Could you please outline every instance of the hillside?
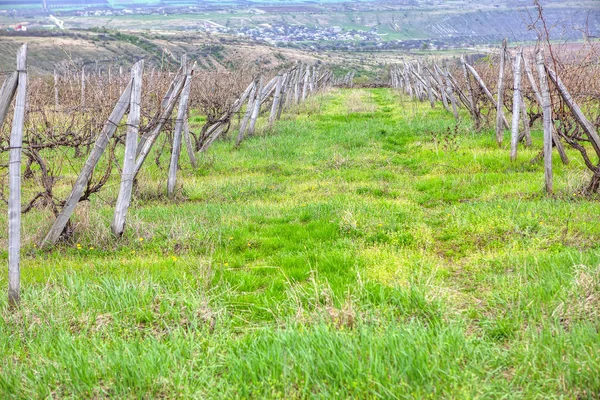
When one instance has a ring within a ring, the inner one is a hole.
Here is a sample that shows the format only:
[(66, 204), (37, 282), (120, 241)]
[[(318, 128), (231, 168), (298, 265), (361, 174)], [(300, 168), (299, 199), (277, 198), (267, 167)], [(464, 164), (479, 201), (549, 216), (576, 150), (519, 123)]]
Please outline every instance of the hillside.
[[(109, 230), (118, 181), (109, 181), (108, 191), (78, 210), (74, 240), (46, 253), (33, 245), (52, 219), (50, 210), (40, 208), (23, 217), (22, 304), (16, 314), (8, 310), (5, 296), (0, 297), (0, 390), (7, 398), (397, 398), (592, 398), (600, 392), (599, 299), (600, 277), (599, 226), (593, 215), (600, 213), (600, 203), (578, 193), (587, 180), (580, 165), (555, 163), (555, 197), (543, 195), (543, 165), (530, 163), (543, 143), (538, 124), (533, 133), (534, 145), (511, 164), (507, 149), (498, 149), (491, 129), (475, 135), (466, 114), (459, 125), (440, 107), (414, 102), (389, 89), (333, 90), (288, 113), (270, 132), (261, 124), (258, 134), (236, 148), (228, 141), (220, 141), (201, 157), (198, 169), (192, 169), (183, 153), (182, 186), (175, 202), (164, 199), (165, 172), (152, 163), (140, 178), (125, 237), (116, 240)], [(199, 130), (202, 118), (192, 115), (191, 130)]]

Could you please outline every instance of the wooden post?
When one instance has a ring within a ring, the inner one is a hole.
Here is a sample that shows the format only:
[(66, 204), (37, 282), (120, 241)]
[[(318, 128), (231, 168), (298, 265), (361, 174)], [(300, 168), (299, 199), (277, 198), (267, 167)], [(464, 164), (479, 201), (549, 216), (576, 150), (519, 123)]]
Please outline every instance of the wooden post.
[(306, 101), (308, 87), (310, 71), (309, 66), (307, 66), (305, 72), (303, 76), (304, 78), (304, 82), (302, 90), (302, 102)]
[(246, 129), (254, 108), (254, 103), (259, 95), (258, 82), (255, 80), (248, 99), (247, 106), (246, 110), (238, 131), (238, 135), (236, 141), (237, 147), (243, 140)]
[(539, 49), (536, 54), (536, 60), (539, 78), (542, 101), (543, 113), (544, 139), (544, 145), (543, 149), (544, 157), (545, 186), (548, 193), (553, 193), (552, 156), (552, 126), (553, 126), (550, 94), (547, 79), (543, 49)]
[(503, 105), (504, 93), (504, 81), (505, 67), (507, 48), (507, 42), (505, 38), (502, 43), (502, 47), (500, 57), (499, 75), (498, 82), (498, 88), (496, 108), (496, 139), (499, 146), (502, 144), (504, 134), (503, 113)]
[(250, 122), (248, 128), (248, 135), (254, 135), (255, 126), (260, 110), (263, 99), (263, 77), (261, 76), (259, 81), (259, 85), (256, 96), (253, 106), (253, 110), (251, 115)]
[(300, 90), (300, 86), (299, 88), (300, 82), (301, 72), (303, 68), (302, 64), (297, 71), (294, 78), (294, 104), (298, 104), (299, 102)]
[(179, 162), (179, 158), (181, 150), (182, 134), (184, 120), (187, 113), (192, 76), (193, 70), (187, 73), (187, 68), (183, 67), (186, 73), (186, 77), (184, 87), (180, 97), (180, 99), (174, 132), (172, 149), (169, 172), (167, 184), (167, 191), (168, 197), (172, 198), (175, 194), (177, 170)]
[(290, 79), (290, 75), (287, 71), (283, 76), (282, 79), (283, 83), (282, 84), (282, 90), (283, 90), (280, 96), (280, 100), (275, 118), (278, 120), (282, 117), (281, 116), (282, 112), (285, 105), (286, 94), (289, 92), (290, 88), (290, 84), (289, 83)]
[(284, 77), (281, 72), (277, 75), (277, 80), (275, 92), (270, 114), (269, 121), (269, 125), (271, 129), (278, 114), (280, 99), (281, 101), (282, 88)]
[(135, 64), (132, 68), (131, 74), (132, 80), (132, 86), (127, 124), (127, 128), (123, 166), (119, 192), (116, 203), (115, 210), (111, 227), (112, 233), (117, 236), (122, 236), (125, 226), (126, 216), (131, 200), (136, 157), (141, 110), (140, 110), (143, 70), (143, 60)]
[(110, 140), (113, 136), (116, 130), (118, 125), (129, 107), (131, 96), (132, 84), (130, 81), (111, 113), (94, 145), (92, 150), (74, 185), (70, 194), (65, 203), (61, 212), (57, 217), (53, 225), (40, 245), (45, 246), (55, 244), (60, 237), (86, 188), (92, 173)]
[(16, 71), (9, 75), (6, 79), (3, 84), (0, 90), (0, 129), (2, 126), (5, 118), (8, 113), (10, 106), (18, 85), (19, 73)]
[(521, 91), (521, 74), (522, 66), (521, 68), (522, 54), (523, 50), (520, 47), (514, 60), (513, 73), (514, 77), (513, 94), (513, 109), (511, 129), (511, 147), (510, 156), (512, 161), (516, 160), (519, 135), (519, 124), (521, 108), (520, 102), (522, 98)]
[(471, 116), (472, 116), (475, 126), (475, 130), (479, 131), (481, 127), (479, 116), (479, 112), (477, 109), (477, 105), (473, 90), (469, 76), (467, 72), (468, 66), (464, 54), (461, 57), (461, 63), (463, 68), (464, 80), (465, 78), (468, 94), (468, 98), (470, 105)]
[(20, 301), (20, 250), (21, 242), (20, 238), (21, 222), (21, 152), (27, 90), (27, 44), (24, 44), (18, 52), (17, 58), (18, 85), (15, 95), (15, 105), (10, 138), (9, 165), (9, 190), (8, 213), (9, 232), (8, 251), (8, 297), (9, 305), (16, 306)]

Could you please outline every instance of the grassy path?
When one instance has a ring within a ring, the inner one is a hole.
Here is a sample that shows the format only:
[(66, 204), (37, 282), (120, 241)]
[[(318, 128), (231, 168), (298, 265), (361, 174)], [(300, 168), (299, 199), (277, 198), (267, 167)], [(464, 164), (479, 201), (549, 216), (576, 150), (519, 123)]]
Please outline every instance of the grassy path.
[[(173, 205), (162, 197), (166, 174), (153, 167), (142, 178), (125, 237), (117, 242), (108, 232), (116, 188), (79, 210), (75, 241), (47, 254), (32, 245), (49, 220), (44, 211), (26, 215), (24, 232), (29, 245), (23, 260), (23, 307), (13, 316), (0, 298), (0, 392), (4, 398), (74, 397), (319, 398), (533, 398), (590, 398), (600, 393), (600, 253), (598, 249), (600, 204), (580, 197), (578, 189), (587, 181), (574, 153), (569, 168), (556, 163), (556, 198), (544, 197), (542, 166), (528, 163), (537, 151), (522, 150), (518, 162), (510, 164), (507, 149), (497, 149), (491, 132), (473, 135), (467, 121), (458, 127), (447, 113), (397, 97), (391, 90), (340, 90), (311, 101), (300, 113), (287, 115), (272, 132), (251, 139), (235, 150), (228, 141), (217, 143), (195, 172), (184, 166), (181, 199)], [(536, 132), (534, 149), (540, 148), (540, 134)], [(6, 287), (6, 274), (0, 276), (0, 287)]]

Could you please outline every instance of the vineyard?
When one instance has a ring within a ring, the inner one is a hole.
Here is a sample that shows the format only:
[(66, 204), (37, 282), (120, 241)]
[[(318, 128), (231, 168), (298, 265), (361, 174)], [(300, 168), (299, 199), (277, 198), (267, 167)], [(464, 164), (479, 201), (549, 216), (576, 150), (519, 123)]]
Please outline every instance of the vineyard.
[(0, 371), (0, 391), (8, 398), (69, 397), (330, 398), (485, 398), (496, 397), (593, 398), (600, 392), (598, 331), (600, 303), (600, 229), (592, 216), (600, 213), (600, 69), (598, 49), (591, 43), (572, 53), (548, 42), (532, 48), (510, 46), (506, 41), (485, 59), (435, 62), (424, 58), (386, 67), (387, 84), (356, 85), (355, 70), (336, 75), (333, 66), (295, 62), (279, 70), (248, 62), (229, 69), (201, 70), (183, 53), (178, 69), (159, 68), (140, 61), (129, 67), (94, 68), (72, 65), (38, 77), (28, 74), (26, 45), (16, 55), (15, 72), (5, 75), (0, 93), (0, 149), (7, 234), (0, 236), (9, 272), (0, 281), (9, 290), (0, 303), (0, 352), (5, 362)]

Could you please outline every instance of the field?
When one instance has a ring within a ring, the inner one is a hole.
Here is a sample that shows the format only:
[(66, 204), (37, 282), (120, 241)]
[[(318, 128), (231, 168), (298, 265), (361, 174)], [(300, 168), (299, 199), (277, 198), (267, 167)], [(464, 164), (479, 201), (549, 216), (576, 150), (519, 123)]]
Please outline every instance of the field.
[[(76, 397), (225, 398), (593, 398), (600, 393), (600, 251), (599, 202), (581, 195), (581, 189), (589, 180), (575, 155), (568, 167), (555, 160), (555, 196), (544, 195), (542, 165), (529, 163), (541, 147), (541, 133), (536, 129), (532, 149), (520, 151), (518, 161), (510, 163), (508, 149), (498, 149), (492, 130), (475, 135), (466, 115), (459, 125), (441, 108), (413, 102), (388, 89), (335, 90), (313, 99), (279, 121), (273, 131), (264, 130), (235, 149), (229, 141), (220, 141), (203, 156), (196, 171), (184, 160), (180, 178), (183, 184), (176, 201), (168, 202), (163, 194), (167, 173), (155, 167), (143, 172), (124, 238), (111, 238), (109, 227), (117, 185), (78, 210), (75, 238), (48, 253), (34, 246), (51, 222), (47, 211), (39, 210), (24, 216), (23, 303), (16, 314), (7, 309), (6, 296), (0, 296), (0, 392), (4, 398)], [(200, 118), (192, 115), (192, 129), (198, 129)], [(0, 286), (6, 287), (6, 274), (0, 275)]]

